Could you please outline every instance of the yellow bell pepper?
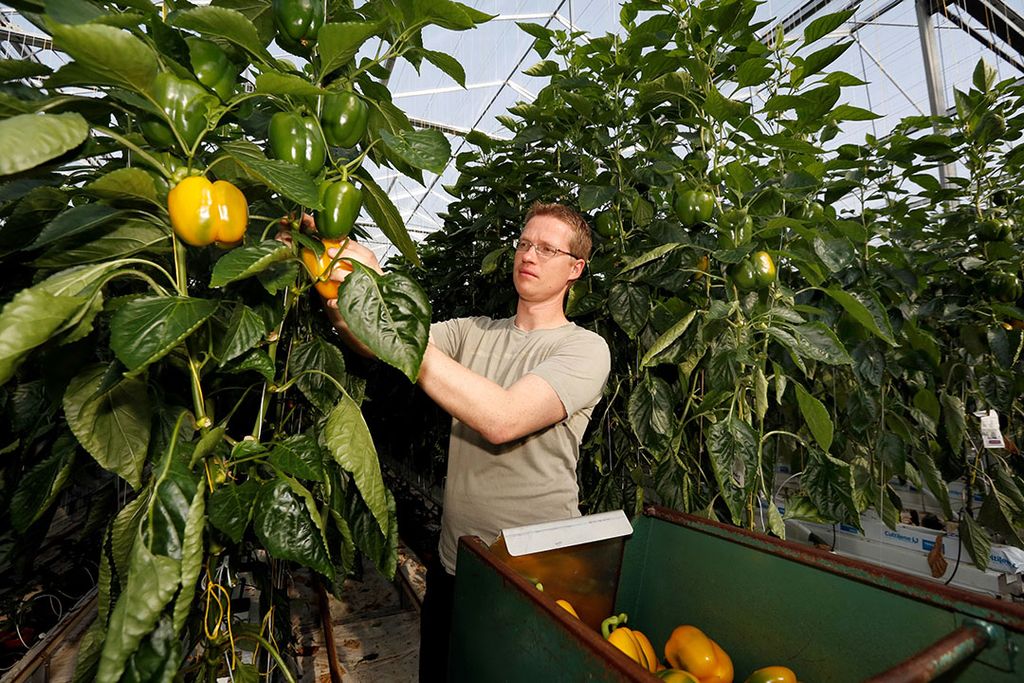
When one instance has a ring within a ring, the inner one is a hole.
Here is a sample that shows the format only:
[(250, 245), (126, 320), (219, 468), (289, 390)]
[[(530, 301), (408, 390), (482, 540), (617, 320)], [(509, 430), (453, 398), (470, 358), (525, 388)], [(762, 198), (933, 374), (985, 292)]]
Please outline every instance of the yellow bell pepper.
[(248, 204), (243, 193), (230, 182), (219, 180), (212, 183), (204, 176), (190, 176), (178, 183), (168, 194), (168, 211), (172, 228), (177, 236), (188, 244), (201, 247), (214, 243), (223, 246), (232, 246), (242, 241), (248, 222)]
[[(337, 299), (338, 295), (340, 282), (329, 279), (331, 268), (336, 267), (349, 271), (354, 270), (349, 261), (332, 259), (327, 250), (332, 248), (339, 249), (342, 243), (338, 240), (322, 239), (324, 250), (319, 257), (312, 250), (304, 248), (301, 251), (301, 257), (317, 290), (324, 299)], [(538, 589), (543, 590), (541, 586), (537, 584)]]
[(602, 633), (607, 641), (650, 672), (658, 671), (659, 663), (649, 639), (641, 632), (622, 626), (627, 620), (627, 614), (620, 614), (616, 616), (612, 616), (602, 621)]
[(687, 671), (699, 679), (700, 683), (732, 683), (734, 672), (733, 665), (729, 657), (716, 642), (709, 638), (699, 629), (690, 625), (681, 625), (674, 630), (666, 643), (664, 651), (666, 661), (673, 668)]

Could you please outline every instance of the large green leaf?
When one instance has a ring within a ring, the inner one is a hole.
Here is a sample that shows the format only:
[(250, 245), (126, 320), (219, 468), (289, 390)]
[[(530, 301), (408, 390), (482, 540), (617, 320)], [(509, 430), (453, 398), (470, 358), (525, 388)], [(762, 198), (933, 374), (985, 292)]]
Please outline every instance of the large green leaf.
[(79, 146), (88, 136), (90, 128), (86, 120), (76, 113), (50, 114), (31, 114), (27, 113), (0, 120), (0, 148), (5, 152), (0, 157), (0, 176), (8, 175), (34, 168)]
[(12, 527), (22, 534), (47, 511), (60, 493), (70, 474), (74, 460), (76, 443), (72, 435), (64, 432), (54, 443), (47, 456), (33, 465), (20, 480), (10, 501), (10, 518)]
[(150, 297), (131, 301), (117, 311), (111, 321), (110, 347), (130, 372), (136, 373), (162, 357), (179, 345), (216, 311), (217, 305), (215, 301), (190, 297), (167, 296), (163, 297)]
[(808, 24), (804, 29), (804, 46), (809, 45), (837, 29), (851, 17), (856, 11), (851, 9), (825, 15), (815, 19)]
[(294, 492), (287, 482), (281, 479), (275, 479), (262, 486), (257, 497), (253, 524), (255, 533), (270, 555), (276, 558), (295, 561), (328, 577), (333, 577), (333, 570), (328, 553), (320, 533), (313, 522), (301, 496)]
[[(887, 316), (878, 304), (877, 298), (858, 292), (848, 292), (836, 287), (831, 287), (822, 291), (838, 303), (860, 324), (887, 343), (894, 347), (898, 345), (893, 336), (893, 332)], [(865, 299), (874, 305), (869, 308), (861, 299)]]
[(27, 59), (0, 59), (0, 82), (49, 75), (53, 70), (48, 66), (38, 62)]
[(833, 331), (822, 322), (812, 322), (793, 327), (794, 336), (797, 342), (797, 348), (800, 355), (806, 358), (833, 365), (852, 364), (852, 360), (846, 350)]
[(960, 518), (959, 531), (965, 546), (975, 566), (983, 571), (987, 569), (989, 564), (992, 541), (988, 533), (970, 514), (965, 512)]
[(173, 683), (183, 658), (181, 641), (177, 638), (170, 618), (164, 614), (155, 627), (126, 661), (124, 673), (120, 679), (121, 683)]
[(130, 563), (135, 543), (140, 537), (141, 523), (146, 514), (151, 493), (151, 486), (131, 500), (118, 512), (110, 525), (110, 559), (122, 587), (126, 585), (130, 569)]
[(296, 385), (311, 403), (324, 413), (330, 413), (341, 395), (339, 384), (343, 385), (346, 375), (344, 356), (338, 348), (319, 336), (309, 341), (298, 344), (293, 348), (290, 364), (291, 374), (297, 377)]
[(217, 288), (258, 274), (274, 264), (288, 259), (293, 256), (292, 250), (279, 240), (270, 239), (264, 241), (257, 245), (236, 248), (221, 257), (214, 266), (210, 282), (210, 287)]
[(297, 434), (285, 438), (273, 444), (269, 456), (270, 462), (276, 467), (287, 474), (312, 481), (323, 481), (325, 477), (322, 450), (314, 437), (308, 434)]
[(374, 516), (382, 533), (386, 533), (389, 526), (389, 516), (384, 484), (374, 443), (359, 407), (346, 392), (328, 417), (324, 432), (325, 444), (332, 458), (346, 471), (351, 473), (362, 497)]
[(380, 28), (376, 22), (343, 22), (341, 23), (326, 23), (320, 29), (317, 35), (317, 44), (321, 62), (320, 71), (320, 79), (349, 63), (355, 56), (364, 42), (375, 34)]
[(390, 491), (385, 490), (389, 522), (387, 530), (382, 532), (376, 519), (359, 496), (350, 496), (346, 512), (354, 544), (365, 555), (370, 558), (385, 577), (393, 577), (397, 566), (398, 544), (398, 536), (395, 500)]
[(462, 87), (466, 87), (466, 76), (464, 68), (454, 57), (447, 53), (419, 48), (415, 48), (407, 53), (409, 56), (422, 57), (451, 78)]
[(239, 166), (254, 179), (287, 198), (307, 208), (316, 209), (321, 208), (317, 187), (312, 178), (297, 166), (284, 161), (267, 159), (258, 146), (249, 141), (241, 140), (221, 144), (221, 148), (234, 159)]
[(127, 585), (118, 599), (110, 618), (108, 632), (117, 636), (105, 639), (96, 680), (105, 683), (116, 683), (121, 677), (128, 659), (142, 641), (155, 627), (163, 609), (171, 600), (180, 583), (180, 563), (174, 559), (152, 554), (143, 543), (135, 543)]
[(223, 7), (207, 6), (176, 13), (169, 22), (175, 26), (196, 31), (202, 35), (224, 39), (266, 63), (273, 64), (275, 60), (266, 49), (258, 34), (256, 26), (241, 12)]
[(829, 413), (824, 404), (812, 395), (798, 382), (794, 382), (798, 405), (806, 423), (815, 439), (823, 451), (827, 452), (830, 448), (832, 443), (834, 427)]
[(106, 365), (98, 364), (85, 369), (70, 382), (63, 398), (64, 412), (70, 428), (82, 445), (103, 468), (120, 476), (137, 490), (141, 487), (141, 477), (150, 438), (151, 410), (145, 382), (138, 379), (124, 379), (111, 388), (102, 388), (108, 369)]
[(175, 634), (180, 633), (189, 614), (192, 602), (195, 597), (195, 587), (204, 561), (204, 546), (203, 539), (206, 522), (205, 508), (206, 498), (205, 484), (200, 484), (195, 490), (187, 518), (182, 546), (181, 571), (181, 589), (175, 603), (173, 615), (173, 630)]
[(62, 296), (50, 294), (38, 286), (17, 293), (0, 311), (0, 386), (8, 381), (29, 352), (46, 341), (61, 328), (65, 321), (83, 306), (85, 299), (74, 296)]
[(745, 500), (746, 472), (750, 464), (756, 462), (758, 442), (757, 436), (752, 427), (737, 416), (731, 414), (708, 427), (706, 444), (712, 467), (719, 491), (730, 512), (734, 524), (743, 524)]
[(625, 282), (615, 282), (610, 289), (608, 300), (608, 305), (613, 319), (631, 339), (635, 338), (649, 318), (651, 311), (651, 301), (646, 287)]
[(645, 375), (642, 381), (637, 383), (629, 397), (628, 408), (629, 422), (642, 447), (646, 448), (659, 460), (665, 456), (675, 430), (676, 423), (673, 406), (673, 393), (669, 384), (660, 378), (649, 375)]
[(101, 198), (117, 200), (118, 199), (143, 200), (153, 204), (159, 204), (157, 196), (156, 186), (153, 176), (149, 173), (139, 168), (121, 168), (108, 173), (86, 186), (85, 190)]
[(363, 189), (363, 206), (377, 226), (406, 259), (416, 266), (422, 266), (416, 250), (415, 244), (410, 237), (400, 214), (387, 194), (373, 179), (367, 175), (358, 177)]
[(35, 249), (69, 236), (84, 232), (101, 225), (121, 215), (122, 211), (106, 205), (97, 203), (89, 203), (72, 207), (63, 212), (43, 228), (35, 240), (27, 248)]
[(50, 23), (55, 49), (68, 53), (86, 73), (92, 75), (96, 82), (124, 87), (139, 94), (148, 94), (158, 71), (157, 54), (143, 41), (128, 31), (97, 24), (86, 24), (74, 26)]
[(75, 265), (95, 263), (133, 255), (141, 252), (162, 250), (167, 251), (170, 247), (170, 234), (169, 229), (141, 219), (128, 219), (105, 231), (96, 239), (77, 245), (56, 244), (33, 261), (34, 265), (45, 268), (64, 268)]
[(430, 129), (412, 131), (400, 130), (396, 134), (392, 134), (385, 130), (380, 131), (381, 138), (393, 154), (397, 156), (415, 168), (431, 171), (436, 174), (441, 174), (447, 165), (451, 154), (450, 144), (444, 134), (439, 131)]
[(380, 276), (356, 263), (356, 271), (347, 278), (339, 292), (338, 309), (354, 336), (374, 352), (377, 357), (402, 372), (412, 382), (416, 381), (429, 335), (431, 308), (425, 293), (413, 279), (401, 272), (393, 272)]
[(259, 484), (253, 480), (247, 480), (240, 484), (228, 482), (217, 487), (211, 495), (208, 505), (209, 522), (235, 543), (241, 542), (250, 518), (259, 489)]
[(230, 315), (222, 317), (225, 312), (225, 307), (220, 307), (213, 320), (214, 355), (222, 365), (251, 350), (267, 335), (266, 323), (256, 311), (240, 302), (229, 308)]
[(818, 73), (832, 63), (841, 56), (853, 45), (853, 41), (831, 44), (808, 55), (803, 61), (801, 75), (804, 78)]
[(184, 458), (177, 451), (165, 455), (155, 474), (156, 478), (148, 509), (148, 519), (143, 528), (143, 539), (153, 553), (178, 560), (182, 559), (185, 546), (186, 528), (198, 485), (195, 475), (190, 471)]
[(801, 486), (820, 513), (831, 522), (850, 524), (860, 528), (859, 515), (853, 498), (853, 473), (849, 464), (812, 447), (807, 450), (809, 455), (801, 479)]
[(659, 337), (654, 342), (646, 352), (641, 361), (641, 368), (657, 364), (657, 358), (660, 353), (674, 344), (685, 332), (696, 316), (697, 311), (693, 310), (685, 315)]

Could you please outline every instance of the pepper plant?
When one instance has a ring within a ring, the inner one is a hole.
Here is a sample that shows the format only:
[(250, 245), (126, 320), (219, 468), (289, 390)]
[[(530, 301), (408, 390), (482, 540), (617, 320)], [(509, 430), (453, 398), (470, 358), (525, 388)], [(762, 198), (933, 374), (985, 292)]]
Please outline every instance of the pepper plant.
[[(466, 76), (457, 61), (423, 46), (424, 27), (468, 30), (490, 17), (456, 2), (311, 2), (300, 0), (164, 4), (17, 0), (9, 3), (49, 35), (68, 62), (56, 70), (29, 60), (0, 60), (0, 260), (5, 276), (0, 292), (0, 413), (3, 425), (0, 503), (6, 511), (2, 564), (25, 580), (63, 492), (86, 480), (93, 483), (91, 519), (98, 519), (98, 615), (79, 652), (76, 679), (105, 681), (239, 678), (253, 681), (270, 667), (290, 681), (290, 625), (280, 593), (282, 569), (302, 565), (336, 591), (362, 554), (389, 576), (395, 571), (397, 534), (393, 498), (384, 484), (373, 441), (361, 414), (364, 381), (336, 345), (313, 285), (324, 264), (324, 243), (299, 220), (306, 211), (324, 216), (325, 237), (345, 238), (361, 209), (411, 263), (417, 252), (395, 207), (365, 166), (389, 167), (422, 183), (422, 171), (441, 171), (451, 152), (438, 132), (414, 130), (385, 85), (395, 59), (433, 63), (462, 85)], [(359, 337), (410, 380), (415, 379), (427, 338), (431, 309), (416, 281), (400, 273), (379, 277), (361, 267), (338, 293), (315, 284), (338, 302)], [(229, 606), (241, 570), (264, 591), (259, 621), (244, 623), (232, 618)], [(241, 663), (241, 650), (269, 652), (256, 662)], [(272, 41), (299, 59), (279, 59), (272, 51)]]
[[(821, 16), (791, 40), (754, 21), (756, 2), (624, 2), (620, 34), (589, 37), (524, 23), (541, 60), (524, 73), (551, 78), (532, 103), (519, 103), (500, 119), (511, 138), (469, 137), (475, 148), (456, 159), (461, 172), (442, 232), (427, 240), (422, 252), (437, 314), (511, 314), (511, 300), (493, 292), (508, 276), (519, 217), (533, 199), (570, 201), (591, 214), (599, 241), (586, 273), (569, 293), (568, 315), (600, 333), (612, 347), (612, 375), (584, 445), (580, 474), (585, 509), (639, 508), (647, 499), (785, 536), (784, 517), (858, 526), (869, 509), (892, 527), (900, 521), (899, 487), (913, 485), (933, 492), (949, 521), (958, 521), (973, 562), (985, 567), (991, 539), (1020, 546), (1024, 509), (1020, 466), (1009, 457), (1021, 437), (1021, 322), (1019, 232), (1009, 225), (1019, 211), (1021, 105), (1019, 85), (993, 82), (991, 71), (980, 65), (972, 90), (957, 94), (957, 115), (945, 120), (907, 119), (885, 138), (839, 143), (845, 122), (872, 120), (876, 115), (844, 100), (860, 79), (831, 66), (853, 43), (823, 40), (852, 16), (850, 11)], [(999, 414), (1007, 448), (982, 450), (976, 410)], [(948, 484), (959, 478), (984, 502), (954, 511)], [(939, 184), (937, 166), (955, 161), (961, 164), (946, 186)]]

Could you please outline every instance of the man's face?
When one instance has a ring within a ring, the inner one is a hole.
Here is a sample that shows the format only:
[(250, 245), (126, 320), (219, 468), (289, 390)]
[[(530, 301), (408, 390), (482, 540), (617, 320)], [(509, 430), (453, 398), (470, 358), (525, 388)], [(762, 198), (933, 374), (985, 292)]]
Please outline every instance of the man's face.
[(514, 262), (513, 280), (520, 298), (531, 302), (540, 302), (558, 298), (559, 303), (571, 281), (579, 277), (585, 262), (566, 253), (570, 251), (571, 228), (556, 217), (542, 215), (533, 217), (525, 226), (520, 238), (538, 246), (551, 247), (560, 251), (549, 257), (544, 257), (534, 248), (516, 251)]

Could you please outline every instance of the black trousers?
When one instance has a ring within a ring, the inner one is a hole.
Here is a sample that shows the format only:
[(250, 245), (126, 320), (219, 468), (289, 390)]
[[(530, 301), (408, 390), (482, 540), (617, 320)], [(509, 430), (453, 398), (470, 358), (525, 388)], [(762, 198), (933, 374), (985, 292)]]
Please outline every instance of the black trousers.
[(448, 660), (454, 602), (454, 591), (455, 577), (447, 572), (441, 563), (436, 555), (427, 562), (426, 585), (424, 600), (421, 606), (419, 676), (420, 683), (444, 683), (447, 679)]

